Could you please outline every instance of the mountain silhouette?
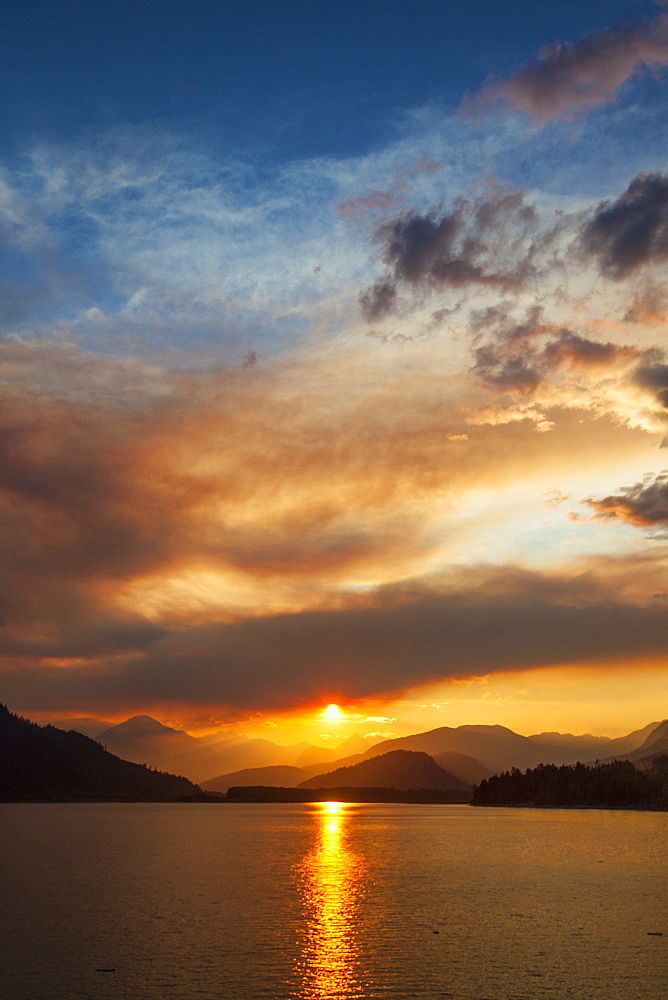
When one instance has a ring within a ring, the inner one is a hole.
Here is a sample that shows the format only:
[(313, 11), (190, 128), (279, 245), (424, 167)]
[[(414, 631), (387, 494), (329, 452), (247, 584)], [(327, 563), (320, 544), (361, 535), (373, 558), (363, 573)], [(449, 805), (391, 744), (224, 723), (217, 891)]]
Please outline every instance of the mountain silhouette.
[[(520, 769), (532, 768), (542, 764), (572, 764), (588, 756), (575, 737), (576, 745), (554, 741), (522, 736), (505, 727), (498, 725), (465, 725), (456, 728), (442, 727), (426, 732), (384, 741), (374, 746), (364, 754), (364, 759), (396, 749), (423, 751), (434, 757), (446, 752), (456, 752), (472, 757), (490, 771), (497, 773), (516, 767)], [(654, 723), (644, 729), (605, 744), (606, 755), (618, 744), (634, 749), (639, 746), (659, 723)]]
[(493, 772), (484, 766), (473, 757), (452, 751), (447, 751), (433, 757), (436, 763), (446, 771), (465, 782), (471, 786), (490, 776)]
[(224, 793), (233, 786), (296, 787), (299, 782), (303, 781), (308, 774), (304, 769), (289, 765), (275, 765), (265, 767), (241, 769), (206, 781), (201, 783), (201, 787), (206, 791), (213, 791)]
[(616, 760), (624, 760), (629, 761), (644, 769), (651, 767), (655, 758), (661, 755), (668, 754), (668, 719), (656, 725), (641, 745), (625, 753), (618, 753), (600, 760), (599, 763), (610, 763)]
[(394, 750), (387, 753), (348, 767), (339, 768), (325, 774), (317, 775), (299, 783), (298, 788), (382, 787), (403, 790), (431, 789), (449, 791), (470, 789), (470, 785), (441, 768), (427, 753), (402, 750)]
[(2, 761), (0, 776), (0, 801), (70, 801), (93, 800), (138, 801), (172, 801), (196, 794), (200, 789), (185, 778), (170, 774), (152, 771), (145, 766), (123, 760), (104, 750), (101, 745), (83, 734), (73, 731), (66, 732), (49, 725), (43, 727), (10, 712), (6, 706), (0, 706), (0, 757)]
[(224, 737), (210, 737), (198, 738), (164, 725), (151, 717), (143, 715), (133, 717), (101, 733), (98, 739), (108, 750), (124, 759), (155, 766), (163, 770), (184, 774), (194, 781), (201, 783), (217, 775), (225, 774), (244, 768), (293, 763), (295, 758), (304, 748), (304, 743), (294, 747), (280, 746), (268, 740), (227, 733)]
[[(476, 784), (490, 773), (497, 773), (514, 767), (525, 769), (542, 763), (559, 765), (598, 759), (619, 759), (634, 753), (644, 744), (650, 745), (660, 722), (655, 722), (621, 737), (613, 738), (545, 732), (524, 737), (503, 726), (467, 725), (455, 728), (442, 727), (426, 732), (371, 743), (369, 738), (355, 734), (333, 749), (302, 743), (284, 747), (269, 740), (227, 732), (195, 737), (165, 725), (144, 714), (100, 731), (94, 719), (67, 720), (71, 728), (94, 736), (111, 752), (122, 759), (150, 765), (164, 771), (184, 775), (204, 786), (216, 787), (211, 783), (225, 781), (237, 772), (285, 766), (304, 769), (303, 780), (313, 775), (356, 764), (397, 749), (429, 753), (448, 772), (470, 784)], [(272, 786), (275, 778), (258, 773), (257, 781)]]

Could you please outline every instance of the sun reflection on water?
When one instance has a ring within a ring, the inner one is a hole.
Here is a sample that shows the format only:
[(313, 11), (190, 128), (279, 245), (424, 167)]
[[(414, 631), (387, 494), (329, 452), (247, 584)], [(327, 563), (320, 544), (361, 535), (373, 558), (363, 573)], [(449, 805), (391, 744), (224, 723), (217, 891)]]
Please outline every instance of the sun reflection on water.
[(308, 1000), (341, 1000), (362, 996), (360, 985), (356, 978), (355, 967), (358, 954), (355, 919), (363, 887), (364, 865), (362, 857), (347, 846), (348, 827), (353, 806), (347, 803), (325, 802), (315, 804), (313, 813), (317, 828), (316, 844), (296, 868), (306, 914), (306, 937), (296, 970), (302, 984), (301, 996)]

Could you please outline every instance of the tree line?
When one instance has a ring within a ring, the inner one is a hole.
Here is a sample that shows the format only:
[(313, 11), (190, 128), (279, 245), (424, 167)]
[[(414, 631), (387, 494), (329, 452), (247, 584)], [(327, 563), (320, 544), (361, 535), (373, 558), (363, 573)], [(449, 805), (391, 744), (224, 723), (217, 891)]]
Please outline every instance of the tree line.
[(663, 754), (655, 758), (650, 769), (639, 770), (629, 761), (616, 761), (606, 764), (592, 766), (581, 764), (559, 766), (550, 764), (542, 764), (523, 773), (517, 768), (487, 778), (473, 789), (472, 805), (516, 805), (657, 809), (668, 809), (668, 755)]

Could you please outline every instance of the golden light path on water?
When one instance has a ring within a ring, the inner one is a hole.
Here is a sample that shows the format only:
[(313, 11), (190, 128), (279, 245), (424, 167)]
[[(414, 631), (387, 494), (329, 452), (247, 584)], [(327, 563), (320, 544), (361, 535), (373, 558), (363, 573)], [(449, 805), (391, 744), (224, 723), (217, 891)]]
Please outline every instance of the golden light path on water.
[(302, 987), (301, 996), (307, 1000), (339, 1000), (361, 996), (360, 984), (356, 979), (355, 966), (359, 951), (356, 934), (356, 915), (362, 893), (365, 867), (363, 858), (348, 847), (348, 833), (352, 804), (336, 802), (322, 802), (314, 805), (314, 818), (317, 828), (315, 846), (296, 867), (306, 915), (306, 937), (296, 968)]

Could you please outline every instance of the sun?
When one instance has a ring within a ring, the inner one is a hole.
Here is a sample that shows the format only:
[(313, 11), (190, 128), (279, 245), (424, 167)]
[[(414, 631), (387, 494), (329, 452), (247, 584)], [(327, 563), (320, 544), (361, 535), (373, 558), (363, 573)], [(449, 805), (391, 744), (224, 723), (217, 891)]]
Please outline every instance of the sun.
[(323, 712), (323, 717), (329, 719), (340, 719), (343, 717), (338, 705), (336, 704), (329, 704)]

